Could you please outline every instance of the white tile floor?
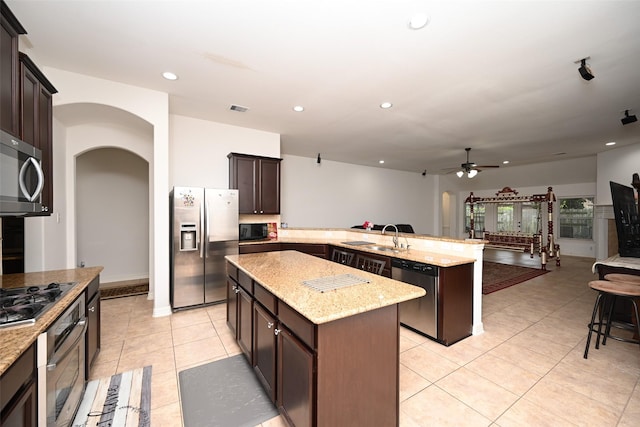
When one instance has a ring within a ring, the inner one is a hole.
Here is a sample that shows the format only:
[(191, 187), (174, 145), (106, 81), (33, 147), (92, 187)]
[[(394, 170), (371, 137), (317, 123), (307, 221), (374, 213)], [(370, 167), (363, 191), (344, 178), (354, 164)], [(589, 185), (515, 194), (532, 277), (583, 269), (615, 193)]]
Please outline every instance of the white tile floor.
[[(591, 272), (592, 258), (562, 257), (562, 268), (549, 263), (550, 273), (483, 297), (483, 320), (485, 331), (447, 348), (401, 327), (400, 360), (400, 426), (580, 426), (640, 426), (640, 347), (636, 345), (611, 340), (597, 351), (592, 346), (587, 361), (583, 357), (588, 324), (596, 295), (586, 284), (596, 278)], [(182, 426), (177, 374), (181, 370), (240, 353), (226, 325), (224, 304), (176, 313), (169, 317), (151, 318), (152, 304), (144, 295), (102, 301), (102, 349), (91, 373), (93, 379), (151, 364), (153, 368), (151, 407), (153, 426)], [(524, 264), (539, 262), (512, 252), (486, 250), (485, 259)], [(262, 425), (272, 427), (285, 425), (277, 418)]]

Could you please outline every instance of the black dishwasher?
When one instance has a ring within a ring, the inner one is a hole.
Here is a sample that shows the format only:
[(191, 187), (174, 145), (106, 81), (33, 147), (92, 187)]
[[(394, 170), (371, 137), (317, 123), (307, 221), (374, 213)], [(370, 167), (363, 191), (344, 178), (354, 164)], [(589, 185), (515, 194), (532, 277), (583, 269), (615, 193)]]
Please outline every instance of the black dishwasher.
[(416, 299), (400, 303), (399, 308), (400, 323), (405, 326), (417, 332), (437, 340), (438, 298), (438, 281), (439, 267), (423, 263), (398, 259), (392, 259), (392, 279), (400, 281), (423, 288), (426, 292), (426, 295)]

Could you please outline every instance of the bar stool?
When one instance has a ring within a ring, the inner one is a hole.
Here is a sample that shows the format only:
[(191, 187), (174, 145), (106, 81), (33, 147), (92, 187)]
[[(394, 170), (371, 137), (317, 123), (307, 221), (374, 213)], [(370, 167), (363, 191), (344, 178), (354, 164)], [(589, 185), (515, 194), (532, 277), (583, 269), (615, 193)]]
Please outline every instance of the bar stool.
[(615, 273), (605, 274), (604, 278), (605, 280), (636, 285), (640, 285), (640, 275), (635, 275)]
[[(611, 316), (617, 298), (625, 298), (630, 300), (634, 308), (634, 313), (636, 318), (636, 322), (634, 325), (636, 333), (640, 334), (640, 328), (637, 321), (639, 318), (638, 313), (638, 306), (635, 299), (640, 297), (640, 286), (631, 284), (604, 280), (589, 281), (589, 287), (599, 292), (595, 302), (589, 327), (589, 332), (584, 354), (585, 360), (588, 354), (592, 333), (596, 332), (597, 335), (595, 348), (599, 350), (600, 336), (603, 335), (603, 345), (606, 345), (606, 338), (610, 337), (617, 340), (640, 344), (640, 340), (633, 340), (610, 335), (611, 324), (612, 322)], [(599, 311), (599, 317), (598, 322), (595, 322), (595, 317)], [(604, 325), (605, 331), (601, 332)]]

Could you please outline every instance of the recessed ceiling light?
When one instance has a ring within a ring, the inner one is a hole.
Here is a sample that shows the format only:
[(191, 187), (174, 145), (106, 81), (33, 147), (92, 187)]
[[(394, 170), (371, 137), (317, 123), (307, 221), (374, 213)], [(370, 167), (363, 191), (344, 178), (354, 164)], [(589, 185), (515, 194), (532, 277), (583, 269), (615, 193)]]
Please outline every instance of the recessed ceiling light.
[(417, 30), (423, 28), (428, 24), (430, 20), (428, 15), (424, 13), (417, 13), (410, 18), (408, 25), (410, 29)]
[(301, 112), (304, 111), (304, 107), (299, 105), (293, 107), (293, 110), (297, 112)]
[(383, 160), (379, 160), (379, 164), (383, 164), (386, 162)]
[(505, 164), (509, 164), (509, 160), (505, 160), (501, 163)]
[(178, 77), (175, 73), (169, 72), (166, 72), (162, 73), (162, 75), (165, 79), (170, 80), (177, 80), (178, 78)]
[(611, 146), (616, 145), (616, 142), (612, 142), (614, 141), (610, 142), (608, 142), (604, 145), (608, 146)]
[(394, 105), (390, 102), (384, 102), (380, 104), (380, 108), (385, 109), (391, 108)]

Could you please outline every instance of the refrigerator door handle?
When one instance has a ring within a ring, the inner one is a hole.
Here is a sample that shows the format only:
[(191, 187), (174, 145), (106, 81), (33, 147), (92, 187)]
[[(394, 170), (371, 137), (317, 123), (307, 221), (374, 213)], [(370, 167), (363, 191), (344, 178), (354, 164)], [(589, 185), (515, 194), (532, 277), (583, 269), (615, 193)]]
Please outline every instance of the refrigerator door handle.
[(204, 258), (205, 254), (205, 246), (207, 246), (203, 243), (204, 237), (206, 232), (204, 228), (204, 212), (205, 208), (204, 201), (200, 204), (199, 221), (200, 219), (200, 232), (198, 238), (199, 238), (200, 250), (200, 258)]
[(203, 236), (204, 236), (205, 241), (203, 245), (204, 246), (204, 250), (205, 258), (208, 258), (209, 236), (210, 218), (209, 211), (210, 213), (210, 208), (208, 203), (208, 199), (207, 201), (205, 195), (205, 202), (206, 206), (205, 213), (205, 232)]

